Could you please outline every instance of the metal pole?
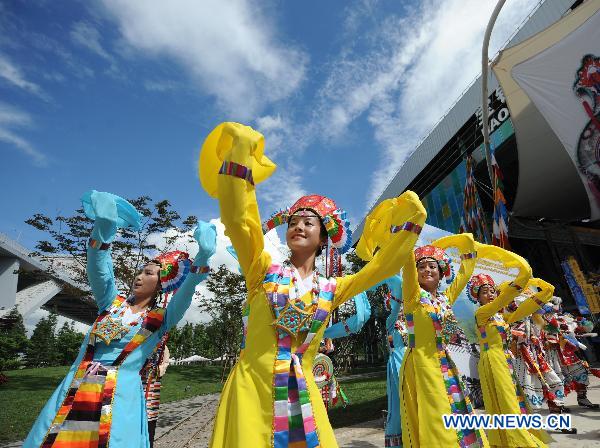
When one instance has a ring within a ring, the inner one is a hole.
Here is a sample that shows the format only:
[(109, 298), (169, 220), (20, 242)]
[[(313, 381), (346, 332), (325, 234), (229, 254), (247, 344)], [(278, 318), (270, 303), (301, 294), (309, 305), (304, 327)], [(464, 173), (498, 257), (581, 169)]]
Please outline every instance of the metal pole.
[(494, 176), (491, 158), (491, 152), (490, 147), (488, 122), (489, 118), (488, 107), (488, 82), (489, 60), (488, 54), (490, 37), (495, 23), (500, 11), (504, 5), (506, 0), (499, 0), (491, 16), (486, 29), (482, 49), (482, 122), (485, 153), (488, 171), (492, 187), (494, 189)]

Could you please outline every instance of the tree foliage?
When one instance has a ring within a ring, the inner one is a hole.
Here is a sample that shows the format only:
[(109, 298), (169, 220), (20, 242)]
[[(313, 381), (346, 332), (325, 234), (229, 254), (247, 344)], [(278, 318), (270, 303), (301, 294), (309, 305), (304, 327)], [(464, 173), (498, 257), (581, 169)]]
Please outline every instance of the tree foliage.
[(242, 310), (247, 294), (246, 284), (244, 278), (241, 274), (229, 271), (225, 265), (221, 265), (217, 270), (211, 273), (206, 284), (208, 290), (214, 297), (201, 296), (200, 309), (205, 312), (212, 318), (210, 324), (206, 327), (207, 334), (215, 348), (219, 351), (219, 355), (236, 355), (240, 349), (242, 334)]
[[(151, 257), (155, 256), (159, 245), (163, 253), (173, 250), (173, 246), (183, 233), (190, 231), (197, 223), (196, 216), (189, 216), (184, 219), (174, 210), (168, 200), (154, 202), (149, 196), (143, 196), (129, 200), (143, 217), (141, 229), (137, 231), (130, 229), (120, 229), (116, 238), (112, 245), (113, 262), (116, 281), (121, 292), (128, 294), (136, 274), (139, 270)], [(34, 255), (40, 256), (49, 262), (51, 271), (67, 270), (74, 281), (82, 285), (87, 285), (86, 264), (86, 248), (93, 226), (93, 221), (85, 215), (83, 209), (79, 207), (71, 217), (60, 213), (52, 218), (43, 214), (35, 214), (24, 222), (44, 233), (44, 237), (36, 244)], [(67, 259), (65, 263), (64, 255)]]
[(23, 318), (15, 306), (3, 319), (3, 324), (0, 333), (0, 372), (19, 367), (21, 363), (20, 359), (24, 354), (27, 348), (28, 342), (25, 327), (23, 323)]

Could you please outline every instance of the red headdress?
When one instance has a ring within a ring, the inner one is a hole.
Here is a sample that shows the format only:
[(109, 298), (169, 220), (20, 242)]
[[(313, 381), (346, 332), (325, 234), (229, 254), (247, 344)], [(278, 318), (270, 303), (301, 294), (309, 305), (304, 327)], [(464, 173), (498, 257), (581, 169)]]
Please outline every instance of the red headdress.
[(479, 291), (482, 286), (487, 285), (491, 286), (495, 288), (495, 283), (492, 277), (487, 274), (482, 273), (474, 276), (471, 278), (467, 285), (467, 291), (469, 299), (474, 303), (478, 305), (478, 295)]
[(430, 245), (425, 245), (415, 249), (414, 253), (416, 262), (418, 262), (424, 259), (431, 259), (437, 262), (442, 274), (446, 279), (446, 283), (451, 283), (454, 276), (451, 265), (451, 261), (449, 257), (443, 249)]
[(161, 284), (161, 288), (163, 292), (170, 292), (179, 288), (189, 273), (192, 263), (187, 253), (182, 251), (174, 251), (162, 254), (152, 261), (159, 263), (160, 267), (159, 279)]
[(346, 252), (351, 246), (352, 241), (351, 236), (350, 224), (347, 218), (346, 212), (338, 208), (335, 202), (329, 198), (319, 195), (308, 195), (302, 197), (298, 200), (288, 209), (279, 211), (263, 224), (263, 232), (265, 233), (278, 226), (287, 223), (292, 215), (302, 210), (311, 210), (322, 220), (333, 246), (342, 253)]

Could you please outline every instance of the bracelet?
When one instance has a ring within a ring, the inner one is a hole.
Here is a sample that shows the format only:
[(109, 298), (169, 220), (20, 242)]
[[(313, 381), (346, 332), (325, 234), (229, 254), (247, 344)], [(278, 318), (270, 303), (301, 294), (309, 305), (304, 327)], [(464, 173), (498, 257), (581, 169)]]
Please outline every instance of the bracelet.
[(109, 243), (102, 243), (101, 241), (93, 239), (94, 238), (89, 238), (88, 242), (88, 246), (94, 249), (102, 250), (106, 250), (110, 248), (111, 244)]
[(462, 254), (461, 253), (460, 258), (461, 260), (465, 260), (472, 259), (477, 257), (477, 253), (476, 251), (468, 253)]
[(196, 274), (200, 274), (209, 273), (210, 271), (210, 267), (208, 266), (200, 266), (192, 265), (190, 268), (190, 272)]
[(421, 233), (422, 229), (423, 228), (419, 225), (411, 222), (405, 222), (405, 223), (399, 226), (392, 225), (390, 229), (391, 234), (392, 233), (397, 233), (404, 230), (407, 231), (412, 232), (418, 235)]
[(251, 169), (243, 165), (234, 162), (228, 161), (224, 161), (219, 171), (219, 174), (229, 175), (241, 178), (246, 180), (252, 185), (254, 185), (254, 182)]

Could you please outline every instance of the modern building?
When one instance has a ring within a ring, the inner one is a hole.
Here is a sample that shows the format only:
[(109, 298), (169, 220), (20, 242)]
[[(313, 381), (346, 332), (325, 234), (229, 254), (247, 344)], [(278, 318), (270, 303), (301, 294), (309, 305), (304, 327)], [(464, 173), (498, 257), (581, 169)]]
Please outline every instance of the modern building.
[(87, 324), (91, 324), (97, 316), (97, 307), (90, 295), (87, 285), (81, 285), (76, 283), (68, 276), (67, 272), (60, 269), (50, 269), (50, 265), (36, 257), (30, 256), (26, 248), (0, 233), (0, 322), (15, 305), (24, 317), (40, 308), (51, 311), (70, 319)]
[[(568, 156), (560, 154), (537, 157), (534, 165), (529, 160), (526, 165), (518, 148), (513, 119), (502, 90), (492, 72), (489, 77), (489, 124), (491, 135), (491, 146), (504, 178), (504, 192), (510, 216), (508, 230), (509, 241), (512, 249), (529, 260), (536, 275), (553, 283), (568, 307), (575, 307), (576, 300), (580, 303), (581, 294), (573, 290), (572, 278), (577, 277), (580, 281), (580, 287), (590, 294), (594, 293), (592, 283), (597, 282), (600, 271), (600, 222), (590, 220), (590, 204), (578, 176), (570, 173), (576, 169)], [(397, 196), (406, 190), (412, 190), (421, 197), (428, 213), (427, 223), (454, 233), (459, 232), (463, 221), (465, 206), (466, 157), (471, 154), (474, 165), (474, 178), (478, 191), (482, 220), (488, 234), (492, 227), (493, 195), (483, 149), (481, 102), (481, 76), (469, 87), (409, 157), (372, 207), (386, 199)], [(586, 2), (569, 0), (547, 0), (541, 2), (508, 42), (506, 48), (512, 47), (535, 35), (574, 11)], [(364, 219), (354, 232), (355, 243), (360, 236), (364, 225)]]

